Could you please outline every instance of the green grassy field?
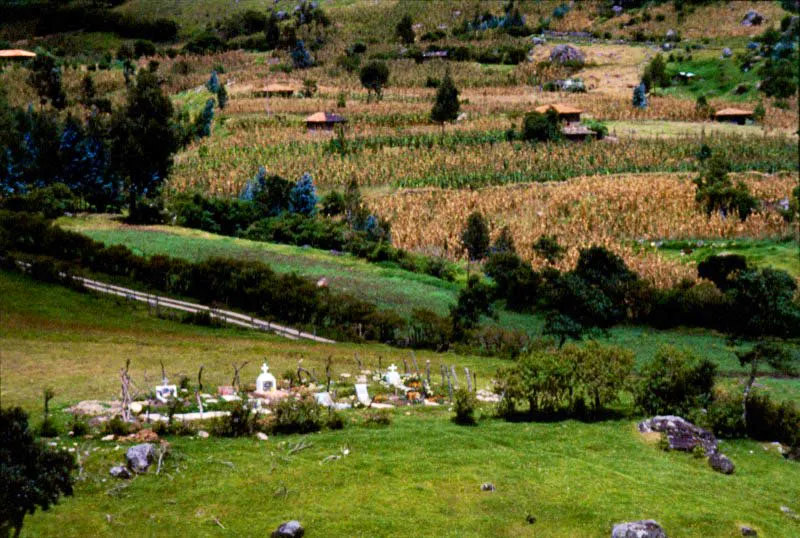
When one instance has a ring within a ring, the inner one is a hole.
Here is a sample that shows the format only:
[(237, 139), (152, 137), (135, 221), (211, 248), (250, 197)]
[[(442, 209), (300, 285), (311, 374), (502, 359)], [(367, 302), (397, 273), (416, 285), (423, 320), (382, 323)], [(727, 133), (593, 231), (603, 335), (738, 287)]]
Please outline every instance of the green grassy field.
[[(64, 437), (58, 442), (83, 453), (83, 472), (74, 497), (28, 519), (22, 536), (159, 536), (163, 535), (242, 536), (271, 532), (280, 522), (297, 517), (307, 528), (309, 536), (397, 536), (411, 531), (420, 536), (607, 536), (614, 522), (644, 518), (656, 518), (673, 537), (737, 537), (739, 524), (746, 524), (771, 537), (797, 536), (800, 526), (779, 511), (783, 504), (798, 510), (796, 491), (800, 467), (754, 441), (724, 441), (722, 447), (738, 466), (733, 477), (714, 473), (703, 460), (684, 454), (662, 452), (635, 432), (636, 417), (623, 409), (624, 419), (602, 422), (508, 423), (492, 417), (492, 410), (484, 406), (478, 426), (465, 428), (451, 423), (449, 409), (412, 407), (393, 410), (393, 424), (380, 428), (365, 426), (363, 411), (345, 411), (346, 429), (306, 436), (310, 449), (288, 454), (299, 436), (273, 436), (267, 441), (171, 437), (172, 455), (158, 476), (152, 473), (121, 484), (107, 477), (110, 466), (123, 460), (124, 445)], [(54, 386), (57, 423), (66, 423), (65, 406), (81, 399), (110, 399), (117, 396), (119, 367), (130, 357), (134, 384), (148, 388), (159, 379), (162, 359), (172, 380), (182, 373), (193, 376), (200, 364), (205, 364), (204, 381), (209, 387), (230, 383), (233, 362), (251, 361), (242, 373), (243, 380), (254, 379), (260, 362), (266, 359), (276, 373), (295, 367), (301, 357), (305, 367), (321, 372), (326, 356), (334, 356), (334, 376), (357, 371), (353, 355), (358, 352), (367, 367), (377, 367), (377, 357), (400, 364), (409, 352), (378, 346), (304, 344), (241, 330), (203, 328), (155, 318), (142, 306), (33, 281), (22, 275), (0, 272), (0, 337), (3, 405), (24, 405), (38, 424), (43, 386)], [(479, 386), (485, 387), (494, 371), (506, 361), (446, 354), (416, 353), (421, 364), (430, 359), (435, 373), (441, 364), (466, 366), (478, 372)], [(762, 378), (758, 382), (797, 399), (797, 381)], [(351, 452), (340, 460), (322, 464), (324, 457), (341, 453), (344, 447)], [(632, 343), (643, 336), (628, 328), (621, 340)], [(480, 484), (489, 481), (498, 488), (495, 492), (480, 492)], [(526, 523), (527, 514), (536, 517), (536, 524)]]

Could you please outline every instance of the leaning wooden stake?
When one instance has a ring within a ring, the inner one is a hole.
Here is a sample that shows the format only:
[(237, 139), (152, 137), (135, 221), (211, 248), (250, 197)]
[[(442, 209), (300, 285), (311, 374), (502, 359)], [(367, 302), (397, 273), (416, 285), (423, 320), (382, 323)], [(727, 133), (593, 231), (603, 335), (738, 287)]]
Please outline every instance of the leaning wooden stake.
[(414, 368), (417, 376), (420, 376), (420, 371), (415, 355), (414, 351), (411, 351), (411, 356)]
[(130, 389), (130, 377), (128, 371), (129, 369), (130, 359), (126, 359), (125, 367), (121, 369), (120, 378), (121, 376), (122, 406), (122, 417), (125, 422), (131, 422), (130, 406), (131, 402)]
[(430, 386), (431, 382), (431, 365), (430, 360), (426, 360), (426, 377), (428, 386)]
[(198, 387), (195, 391), (195, 396), (198, 406), (201, 418), (202, 420), (204, 411), (203, 406), (202, 399), (200, 395), (203, 389), (202, 382), (202, 373), (205, 365), (201, 365), (198, 374)]
[(240, 370), (244, 368), (250, 361), (244, 361), (241, 365), (237, 367), (235, 363), (231, 366), (234, 368), (234, 374), (233, 379), (231, 384), (236, 390), (238, 393), (240, 390)]
[(456, 370), (455, 365), (451, 365), (452, 378), (456, 389), (458, 389), (458, 383), (459, 385), (458, 379), (456, 374)]
[(471, 392), (473, 391), (472, 384), (472, 380), (469, 369), (468, 367), (464, 367), (468, 391)]

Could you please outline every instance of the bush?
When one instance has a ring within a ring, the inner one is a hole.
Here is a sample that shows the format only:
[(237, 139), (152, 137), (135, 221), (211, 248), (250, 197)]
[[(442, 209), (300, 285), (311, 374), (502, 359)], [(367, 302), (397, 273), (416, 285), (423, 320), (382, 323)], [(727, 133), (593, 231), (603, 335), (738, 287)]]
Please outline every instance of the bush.
[(657, 352), (655, 358), (642, 369), (642, 378), (636, 391), (635, 398), (637, 406), (644, 412), (651, 415), (676, 414), (687, 415), (693, 408), (706, 407), (711, 400), (716, 370), (716, 365), (708, 360), (699, 358), (688, 351), (669, 346), (662, 346)]
[(744, 271), (748, 269), (746, 257), (735, 254), (726, 254), (724, 255), (714, 255), (710, 256), (698, 264), (698, 277), (707, 279), (713, 282), (720, 290), (725, 291), (731, 287), (733, 278), (735, 278), (740, 271)]
[(742, 393), (732, 394), (726, 391), (719, 391), (714, 394), (714, 400), (708, 408), (707, 413), (701, 416), (698, 422), (711, 430), (720, 437), (731, 438), (747, 437), (763, 441), (777, 441), (792, 447), (800, 446), (800, 412), (794, 402), (788, 401), (776, 402), (771, 400), (769, 395), (756, 392), (749, 395), (747, 406), (747, 426), (742, 419)]
[(543, 142), (559, 140), (562, 138), (558, 115), (554, 110), (550, 109), (546, 114), (535, 112), (527, 113), (524, 117), (522, 129), (522, 139), (528, 141), (536, 141)]
[(103, 423), (101, 431), (103, 435), (107, 435), (112, 434), (116, 436), (123, 436), (128, 435), (131, 431), (131, 425), (123, 420), (121, 416), (115, 415), (107, 421)]
[(257, 429), (255, 414), (247, 402), (240, 400), (232, 408), (229, 415), (216, 418), (211, 424), (211, 434), (222, 437), (239, 437), (252, 435)]
[(304, 434), (321, 430), (324, 422), (322, 414), (322, 409), (312, 396), (304, 396), (300, 398), (289, 397), (282, 400), (275, 405), (273, 409), (274, 420), (271, 425), (272, 432), (291, 434), (298, 433)]
[(344, 429), (345, 425), (345, 420), (341, 413), (331, 410), (329, 411), (326, 423), (327, 428), (331, 430), (339, 430)]
[(455, 423), (462, 425), (472, 425), (476, 424), (475, 412), (475, 408), (477, 404), (477, 400), (474, 394), (465, 388), (460, 388), (455, 392), (454, 399), (454, 406), (455, 416), (453, 419)]
[(388, 411), (382, 410), (378, 410), (374, 411), (368, 412), (365, 418), (365, 426), (376, 426), (380, 427), (384, 426), (388, 426), (392, 423), (392, 418)]
[(73, 436), (78, 437), (86, 435), (90, 433), (90, 428), (88, 422), (83, 419), (77, 415), (74, 415), (69, 425), (69, 430), (72, 432)]

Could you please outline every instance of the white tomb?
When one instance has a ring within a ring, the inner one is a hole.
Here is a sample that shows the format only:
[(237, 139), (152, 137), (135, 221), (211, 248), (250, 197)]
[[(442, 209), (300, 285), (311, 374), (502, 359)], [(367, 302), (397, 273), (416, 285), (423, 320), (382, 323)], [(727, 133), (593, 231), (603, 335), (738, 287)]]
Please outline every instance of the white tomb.
[(276, 377), (269, 372), (269, 368), (265, 362), (261, 369), (261, 374), (257, 377), (256, 384), (256, 392), (263, 393), (275, 393), (277, 390)]
[(388, 367), (388, 372), (384, 375), (384, 379), (389, 385), (396, 386), (400, 386), (402, 383), (401, 378), (396, 365), (392, 364)]

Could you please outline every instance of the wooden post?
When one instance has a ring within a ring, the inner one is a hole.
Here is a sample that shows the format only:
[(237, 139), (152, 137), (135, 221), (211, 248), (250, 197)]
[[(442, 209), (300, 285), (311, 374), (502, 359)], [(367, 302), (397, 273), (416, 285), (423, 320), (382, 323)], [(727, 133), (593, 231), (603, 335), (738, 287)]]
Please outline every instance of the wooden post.
[(381, 375), (382, 369), (382, 356), (379, 355), (378, 360), (378, 375)]
[(246, 361), (237, 367), (235, 363), (232, 365), (234, 369), (234, 376), (231, 384), (236, 390), (238, 393), (240, 390), (240, 370), (246, 366), (250, 361)]
[(476, 388), (478, 387), (477, 380), (477, 376), (475, 372), (473, 370), (472, 374), (473, 378), (473, 384), (474, 390), (476, 393), (478, 389)]
[(128, 371), (129, 369), (130, 359), (127, 359), (125, 366), (121, 371), (122, 404), (122, 417), (125, 422), (131, 422), (130, 405), (131, 401), (130, 390), (130, 382), (131, 380)]
[(360, 373), (363, 368), (362, 365), (362, 363), (357, 352), (355, 354), (355, 360), (358, 366), (359, 372)]
[(441, 386), (444, 387), (445, 383), (445, 376), (446, 368), (444, 365), (440, 365), (441, 382)]
[(453, 401), (453, 385), (451, 381), (451, 376), (449, 370), (446, 370), (448, 374), (447, 377), (449, 395), (450, 401)]
[(473, 390), (472, 385), (472, 381), (470, 373), (468, 367), (464, 367), (467, 385), (467, 390), (470, 392), (474, 391)]
[(456, 389), (458, 389), (458, 379), (456, 373), (455, 365), (451, 365), (451, 369), (453, 381), (454, 384)]
[(416, 373), (417, 376), (420, 376), (420, 372), (418, 364), (415, 355), (415, 353), (412, 349), (411, 354), (412, 362), (414, 366)]
[(426, 373), (427, 383), (429, 387), (431, 383), (431, 365), (430, 360), (426, 360)]
[(327, 377), (326, 390), (328, 392), (330, 392), (331, 376), (331, 372), (332, 356), (329, 355), (326, 362), (326, 379)]
[(409, 374), (409, 368), (407, 360), (404, 357), (403, 361), (404, 367), (404, 374)]

